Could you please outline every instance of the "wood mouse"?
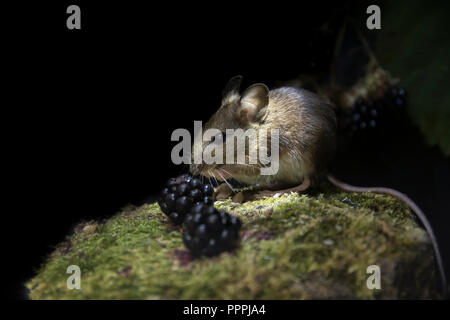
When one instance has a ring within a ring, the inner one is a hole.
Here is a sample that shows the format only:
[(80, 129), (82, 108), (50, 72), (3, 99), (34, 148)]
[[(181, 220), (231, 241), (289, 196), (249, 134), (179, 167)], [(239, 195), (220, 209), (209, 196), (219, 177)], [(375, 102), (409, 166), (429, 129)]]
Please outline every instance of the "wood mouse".
[[(307, 90), (290, 87), (283, 87), (272, 90), (262, 83), (251, 85), (240, 95), (241, 76), (234, 76), (228, 83), (223, 91), (221, 106), (204, 126), (204, 130), (214, 128), (219, 130), (225, 139), (226, 129), (241, 129), (246, 130), (251, 128), (257, 131), (275, 129), (279, 129), (279, 164), (278, 173), (271, 175), (261, 175), (260, 170), (264, 165), (259, 161), (255, 164), (244, 163), (222, 164), (191, 164), (190, 172), (226, 182), (219, 189), (229, 186), (228, 191), (233, 189), (227, 182), (228, 178), (253, 186), (255, 191), (236, 194), (232, 199), (238, 202), (273, 195), (277, 193), (302, 192), (326, 179), (340, 189), (350, 192), (371, 192), (391, 195), (407, 204), (420, 220), (430, 237), (433, 245), (442, 282), (442, 289), (446, 297), (447, 286), (441, 256), (434, 233), (428, 220), (420, 208), (408, 197), (404, 194), (392, 189), (376, 187), (358, 187), (343, 183), (330, 174), (329, 170), (337, 149), (337, 123), (334, 107), (322, 98)], [(246, 161), (249, 148), (258, 148), (258, 144), (246, 145)], [(212, 142), (193, 142), (201, 143), (203, 147)], [(227, 139), (222, 144), (227, 145)]]

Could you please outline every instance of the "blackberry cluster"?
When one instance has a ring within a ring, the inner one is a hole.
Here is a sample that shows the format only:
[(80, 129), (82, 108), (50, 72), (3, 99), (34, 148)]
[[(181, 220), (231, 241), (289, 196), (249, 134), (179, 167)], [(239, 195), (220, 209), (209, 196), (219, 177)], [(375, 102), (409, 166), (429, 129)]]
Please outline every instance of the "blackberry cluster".
[(358, 134), (372, 132), (379, 132), (379, 128), (386, 129), (393, 126), (397, 126), (406, 117), (406, 92), (403, 88), (391, 87), (381, 99), (374, 100), (367, 98), (365, 99), (361, 97), (357, 98), (354, 104), (349, 111), (345, 112), (341, 117), (340, 122), (343, 130), (352, 134)]
[(190, 250), (193, 255), (197, 257), (202, 255), (210, 257), (217, 255), (225, 251), (230, 251), (236, 248), (239, 242), (239, 231), (241, 227), (241, 222), (238, 218), (223, 211), (219, 211), (212, 206), (199, 203), (194, 206), (191, 211), (186, 217), (185, 222), (185, 228), (183, 234), (183, 240), (185, 244)]
[(161, 193), (158, 203), (163, 213), (167, 215), (173, 224), (180, 225), (183, 223), (185, 217), (190, 211), (194, 204), (201, 203), (208, 205), (213, 205), (213, 196), (214, 188), (209, 184), (205, 185), (198, 179), (189, 175), (183, 175), (179, 177), (169, 179)]
[(169, 218), (172, 223), (176, 225), (180, 225), (184, 223), (183, 240), (186, 246), (195, 257), (217, 255), (225, 251), (230, 251), (237, 247), (239, 240), (239, 233), (241, 226), (241, 222), (238, 218), (233, 216), (226, 212), (215, 209), (213, 205), (213, 187), (209, 184), (204, 184), (198, 179), (189, 175), (183, 175), (179, 177), (169, 179), (161, 193), (158, 203), (161, 209)]
[(359, 130), (363, 130), (376, 128), (378, 123), (381, 110), (381, 105), (370, 100), (365, 100), (359, 97), (356, 101), (351, 110), (351, 115), (350, 129), (354, 132)]

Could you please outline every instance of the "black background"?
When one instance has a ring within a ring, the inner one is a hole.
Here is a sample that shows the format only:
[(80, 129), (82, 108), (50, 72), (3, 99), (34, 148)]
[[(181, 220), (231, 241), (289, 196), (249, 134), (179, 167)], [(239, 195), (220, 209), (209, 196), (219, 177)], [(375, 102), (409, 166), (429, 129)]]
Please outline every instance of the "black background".
[[(272, 87), (275, 81), (289, 80), (307, 70), (307, 35), (333, 14), (352, 13), (360, 24), (365, 23), (365, 3), (347, 2), (306, 1), (265, 3), (219, 2), (200, 3), (194, 2), (147, 3), (78, 1), (43, 4), (21, 5), (16, 8), (17, 17), (10, 25), (11, 55), (6, 61), (13, 71), (8, 76), (9, 114), (3, 118), (5, 125), (13, 124), (3, 136), (9, 147), (7, 172), (14, 177), (8, 185), (12, 207), (6, 214), (13, 221), (6, 226), (12, 246), (8, 246), (14, 262), (8, 296), (15, 298), (25, 298), (22, 283), (31, 277), (45, 256), (80, 221), (111, 216), (126, 204), (150, 201), (166, 179), (187, 169), (170, 164), (170, 152), (175, 143), (170, 141), (171, 132), (177, 128), (193, 129), (193, 120), (207, 120), (219, 105), (223, 86), (229, 78), (237, 74), (244, 75), (244, 86), (256, 82), (263, 82)], [(444, 217), (443, 200), (448, 189), (443, 179), (448, 176), (448, 163), (436, 149), (427, 149), (432, 173), (412, 182), (410, 172), (398, 170), (406, 160), (411, 165), (410, 154), (405, 151), (390, 160), (398, 165), (377, 170), (362, 154), (352, 155), (353, 162), (343, 161), (336, 167), (351, 182), (369, 185), (368, 181), (394, 187), (417, 186), (405, 191), (413, 197), (433, 185), (430, 196), (417, 201), (425, 210), (433, 208), (434, 226), (441, 242), (447, 242), (448, 216)], [(81, 8), (82, 30), (66, 30), (66, 7), (77, 3)], [(422, 163), (412, 164), (411, 172), (423, 167)]]

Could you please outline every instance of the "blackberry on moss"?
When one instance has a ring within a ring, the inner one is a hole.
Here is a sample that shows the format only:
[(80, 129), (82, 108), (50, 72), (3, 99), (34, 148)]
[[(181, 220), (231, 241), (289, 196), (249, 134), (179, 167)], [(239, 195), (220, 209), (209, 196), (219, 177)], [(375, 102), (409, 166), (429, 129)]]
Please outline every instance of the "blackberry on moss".
[(219, 211), (212, 206), (202, 203), (197, 203), (186, 217), (184, 222), (183, 239), (184, 243), (194, 257), (206, 256), (209, 257), (214, 256), (226, 251), (231, 251), (237, 247), (239, 243), (239, 232), (241, 227), (241, 223), (240, 219), (224, 211)]
[(188, 174), (186, 174), (176, 178), (172, 178), (168, 180), (159, 197), (158, 203), (163, 213), (165, 213), (174, 225), (181, 225), (183, 222), (186, 215), (195, 203), (202, 203), (213, 204), (213, 198), (212, 198), (214, 190), (212, 186), (208, 184), (204, 185), (199, 179)]

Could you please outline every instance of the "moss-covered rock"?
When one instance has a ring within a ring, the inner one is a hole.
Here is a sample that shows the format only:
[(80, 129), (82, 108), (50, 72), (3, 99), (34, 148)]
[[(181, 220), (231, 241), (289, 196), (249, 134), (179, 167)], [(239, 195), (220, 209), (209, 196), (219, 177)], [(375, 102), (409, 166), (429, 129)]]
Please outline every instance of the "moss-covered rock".
[[(181, 229), (172, 226), (156, 204), (147, 204), (139, 207), (129, 206), (105, 222), (85, 222), (76, 227), (74, 233), (51, 254), (33, 279), (26, 284), (32, 299), (303, 299), (356, 298), (361, 299), (438, 298), (435, 278), (436, 270), (432, 247), (426, 232), (417, 225), (407, 207), (394, 198), (373, 194), (357, 194), (341, 192), (326, 186), (306, 195), (291, 194), (240, 204), (229, 201), (216, 201), (215, 206), (241, 218), (243, 222), (241, 247), (235, 252), (223, 254), (217, 257), (192, 260), (182, 243)], [(66, 283), (68, 276), (66, 272), (68, 265), (78, 265), (81, 270), (81, 290), (68, 290)], [(366, 270), (369, 265), (378, 265), (381, 270), (381, 289), (368, 290), (366, 283), (368, 276)]]

